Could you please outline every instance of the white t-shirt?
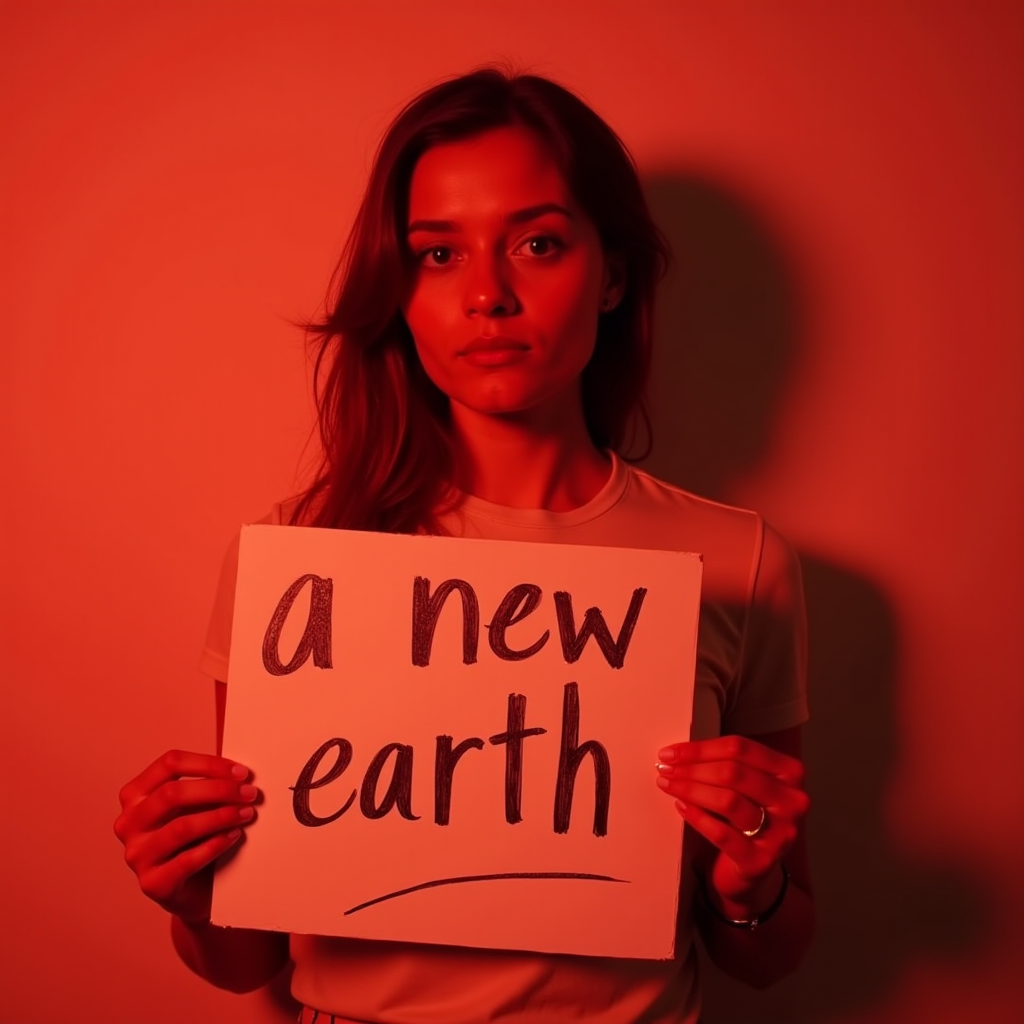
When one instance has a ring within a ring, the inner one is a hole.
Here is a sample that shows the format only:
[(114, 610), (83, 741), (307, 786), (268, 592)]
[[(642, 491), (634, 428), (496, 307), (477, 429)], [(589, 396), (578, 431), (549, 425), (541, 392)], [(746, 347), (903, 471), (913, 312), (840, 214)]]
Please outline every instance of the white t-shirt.
[[(807, 719), (804, 600), (799, 565), (791, 547), (756, 514), (706, 500), (658, 480), (612, 456), (612, 473), (605, 487), (585, 506), (568, 512), (507, 508), (468, 495), (441, 523), (452, 536), (700, 552), (704, 562), (692, 739), (735, 733), (754, 736), (799, 725)], [(572, 1019), (597, 1024), (692, 1024), (698, 1020), (700, 1004), (692, 917), (693, 875), (684, 861), (675, 960), (651, 961), (553, 955), (292, 935), (294, 998), (343, 1022), (383, 1024), (561, 1024)], [(211, 677), (226, 681), (238, 547), (234, 544), (226, 557), (200, 668)], [(264, 522), (283, 523), (282, 507), (276, 505)]]

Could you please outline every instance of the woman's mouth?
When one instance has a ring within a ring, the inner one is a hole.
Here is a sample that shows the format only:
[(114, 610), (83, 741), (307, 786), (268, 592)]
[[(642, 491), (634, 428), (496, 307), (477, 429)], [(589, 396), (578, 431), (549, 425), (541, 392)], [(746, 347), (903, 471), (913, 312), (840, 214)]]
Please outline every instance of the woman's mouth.
[(502, 336), (480, 336), (467, 344), (458, 354), (460, 358), (474, 366), (487, 367), (500, 367), (520, 362), (529, 354), (530, 346), (524, 342)]

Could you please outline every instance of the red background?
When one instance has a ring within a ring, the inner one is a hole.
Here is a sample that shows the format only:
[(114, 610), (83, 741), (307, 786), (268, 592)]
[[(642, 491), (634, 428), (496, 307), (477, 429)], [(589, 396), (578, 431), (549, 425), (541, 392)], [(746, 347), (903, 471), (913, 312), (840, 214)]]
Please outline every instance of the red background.
[(209, 747), (213, 696), (195, 668), (222, 552), (235, 529), (296, 485), (311, 419), (303, 341), (286, 320), (315, 313), (357, 201), (376, 139), (401, 102), (428, 83), (497, 56), (554, 76), (581, 92), (629, 142), (679, 259), (660, 317), (655, 472), (765, 513), (804, 553), (812, 624), (812, 838), (822, 922), (816, 947), (801, 975), (762, 995), (710, 980), (709, 1024), (753, 1019), (789, 1024), (1020, 1019), (1024, 841), (1021, 777), (1024, 380), (1024, 5), (1018, 2), (524, 2), (0, 2), (2, 274), (4, 708), (3, 713), (3, 1020), (287, 1021), (267, 993), (240, 998), (210, 990), (175, 961), (162, 913), (139, 896), (111, 831), (118, 787), (167, 746)]

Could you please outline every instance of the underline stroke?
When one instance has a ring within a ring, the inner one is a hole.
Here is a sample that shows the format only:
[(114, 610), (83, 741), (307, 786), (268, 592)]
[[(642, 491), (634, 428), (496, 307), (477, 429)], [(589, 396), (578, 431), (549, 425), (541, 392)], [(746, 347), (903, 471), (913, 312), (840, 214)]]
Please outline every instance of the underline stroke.
[(447, 885), (494, 880), (517, 879), (552, 879), (597, 881), (629, 884), (629, 880), (599, 874), (564, 872), (510, 872), (452, 877), (432, 880), (386, 894), (357, 905), (345, 911), (344, 917), (379, 903), (421, 890)]

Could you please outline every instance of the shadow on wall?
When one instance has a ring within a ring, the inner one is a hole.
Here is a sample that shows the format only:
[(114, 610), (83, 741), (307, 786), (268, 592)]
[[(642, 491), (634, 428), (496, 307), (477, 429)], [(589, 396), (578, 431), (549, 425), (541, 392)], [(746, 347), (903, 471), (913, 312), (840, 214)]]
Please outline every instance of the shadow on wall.
[[(753, 992), (705, 963), (705, 1024), (811, 1024), (876, 1005), (911, 961), (932, 953), (954, 962), (980, 949), (988, 932), (981, 882), (946, 864), (907, 864), (890, 846), (884, 830), (883, 803), (898, 751), (894, 706), (899, 646), (893, 616), (882, 593), (869, 581), (815, 557), (802, 555), (809, 615), (811, 721), (805, 731), (805, 752), (813, 807), (809, 828), (819, 922), (815, 944), (801, 972), (766, 992)], [(651, 394), (655, 447), (643, 466), (655, 475), (712, 498), (725, 500), (729, 482), (752, 470), (764, 456), (787, 379), (807, 342), (801, 321), (801, 298), (795, 274), (780, 245), (746, 204), (711, 183), (682, 175), (647, 178), (645, 187), (653, 214), (672, 244), (677, 265), (662, 288)]]

